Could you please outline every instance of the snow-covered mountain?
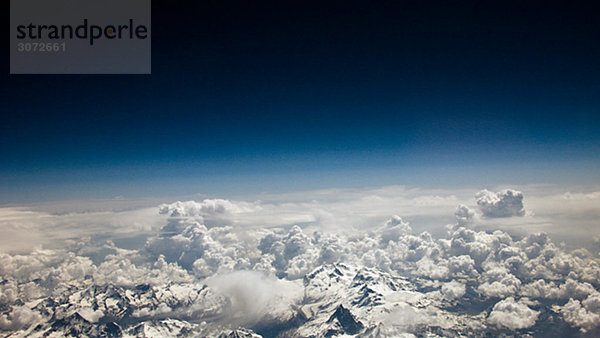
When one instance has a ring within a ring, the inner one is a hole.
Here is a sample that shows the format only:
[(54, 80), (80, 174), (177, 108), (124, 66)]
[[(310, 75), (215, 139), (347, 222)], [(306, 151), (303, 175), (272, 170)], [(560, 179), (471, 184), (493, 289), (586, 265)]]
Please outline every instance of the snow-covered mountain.
[[(232, 330), (207, 323), (225, 315), (231, 304), (230, 300), (216, 293), (206, 285), (190, 283), (166, 285), (160, 288), (142, 284), (131, 287), (116, 286), (111, 284), (102, 286), (94, 285), (84, 288), (70, 287), (69, 293), (63, 297), (48, 297), (35, 302), (20, 305), (42, 314), (35, 323), (25, 329), (6, 335), (12, 337), (60, 337), (102, 336), (109, 337), (192, 337), (202, 335), (230, 337), (255, 337), (259, 335), (248, 329), (240, 328)], [(359, 268), (340, 263), (322, 265), (306, 276), (303, 281), (304, 286), (303, 299), (291, 309), (293, 317), (269, 318), (271, 324), (264, 318), (258, 327), (268, 335), (275, 335), (299, 337), (312, 337), (360, 334), (373, 331), (375, 327), (399, 306), (411, 302), (418, 301), (418, 295), (406, 280), (369, 268)]]
[[(468, 318), (452, 315), (452, 311), (446, 312), (442, 308), (450, 304), (437, 303), (432, 295), (418, 290), (418, 282), (389, 274), (373, 268), (354, 266), (342, 263), (321, 265), (303, 278), (303, 297), (298, 303), (291, 306), (288, 315), (280, 317), (266, 316), (251, 329), (242, 327), (232, 328), (224, 327), (219, 319), (224, 318), (232, 305), (232, 301), (212, 290), (209, 286), (195, 283), (167, 285), (161, 288), (143, 284), (130, 287), (108, 285), (79, 288), (71, 286), (69, 294), (59, 298), (49, 297), (23, 304), (18, 303), (13, 307), (26, 308), (41, 315), (27, 328), (10, 333), (4, 333), (6, 337), (194, 337), (202, 336), (221, 337), (262, 337), (259, 333), (267, 337), (318, 337), (349, 336), (372, 337), (404, 335), (408, 332), (432, 336), (476, 336), (481, 329), (472, 324), (485, 320), (480, 313)], [(488, 326), (485, 332), (502, 334), (508, 331)], [(574, 334), (578, 333), (563, 322), (563, 329)], [(4, 307), (3, 312), (10, 313), (11, 307)], [(438, 317), (437, 323), (432, 325), (432, 317)], [(446, 325), (439, 325), (445, 320), (438, 320), (446, 316)]]

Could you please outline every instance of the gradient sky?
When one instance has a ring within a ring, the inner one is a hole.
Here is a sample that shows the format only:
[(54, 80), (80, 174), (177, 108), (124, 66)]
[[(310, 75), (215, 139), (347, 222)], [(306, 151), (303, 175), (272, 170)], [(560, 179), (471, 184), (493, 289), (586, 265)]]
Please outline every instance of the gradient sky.
[(547, 183), (585, 185), (599, 184), (600, 120), (600, 25), (596, 11), (573, 1), (555, 8), (546, 3), (512, 4), (394, 2), (390, 3), (348, 2), (313, 3), (200, 1), (193, 3), (154, 2), (152, 22), (152, 75), (8, 75), (8, 53), (4, 54), (5, 70), (1, 80), (2, 113), (0, 123), (0, 203), (86, 198), (134, 197), (202, 193), (225, 194), (348, 186), (404, 184), (433, 186)]

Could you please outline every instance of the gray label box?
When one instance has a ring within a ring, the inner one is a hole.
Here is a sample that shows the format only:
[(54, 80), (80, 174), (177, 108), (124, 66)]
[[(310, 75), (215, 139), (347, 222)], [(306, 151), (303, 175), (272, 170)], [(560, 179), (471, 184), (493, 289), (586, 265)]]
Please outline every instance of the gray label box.
[(151, 74), (151, 0), (10, 0), (10, 74)]

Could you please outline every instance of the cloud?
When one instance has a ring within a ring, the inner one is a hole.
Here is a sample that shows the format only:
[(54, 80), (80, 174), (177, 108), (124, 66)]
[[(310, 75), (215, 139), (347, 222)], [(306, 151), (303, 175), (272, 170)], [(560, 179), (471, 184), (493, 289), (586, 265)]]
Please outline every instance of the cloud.
[(447, 283), (444, 283), (442, 286), (441, 291), (444, 296), (445, 297), (449, 299), (455, 299), (460, 298), (464, 296), (466, 292), (466, 288), (465, 284), (462, 283), (455, 280), (452, 281)]
[(234, 221), (233, 215), (237, 214), (252, 213), (260, 209), (260, 205), (244, 202), (234, 202), (223, 199), (206, 199), (201, 202), (191, 201), (187, 201), (183, 202), (179, 201), (169, 204), (163, 204), (159, 206), (159, 213), (169, 215), (170, 217), (195, 218), (200, 221), (209, 226), (224, 225), (231, 225)]
[(486, 190), (481, 190), (475, 195), (477, 204), (479, 208), (485, 217), (492, 218), (502, 217), (521, 216), (525, 215), (525, 210), (523, 208), (523, 194), (519, 191), (507, 189), (496, 193)]
[(478, 286), (477, 291), (488, 297), (502, 298), (516, 294), (519, 290), (522, 282), (517, 277), (512, 274), (503, 266), (495, 266), (483, 272), (482, 279), (483, 283)]
[[(0, 208), (0, 252), (15, 252), (19, 253), (30, 252), (40, 247), (53, 248), (64, 247), (70, 241), (85, 238), (99, 237), (115, 239), (143, 236), (154, 231), (160, 227), (164, 221), (164, 216), (158, 215), (156, 207), (127, 210), (112, 211), (108, 210), (96, 211), (71, 211), (62, 213), (46, 210), (51, 208), (47, 206), (42, 207), (34, 206), (29, 210), (23, 207), (16, 207)], [(107, 209), (106, 205), (102, 204), (98, 208)], [(56, 210), (63, 210), (62, 206)]]
[(578, 300), (570, 299), (565, 305), (559, 308), (559, 310), (566, 322), (576, 327), (580, 328), (581, 331), (585, 333), (586, 332), (594, 329), (600, 326), (600, 313), (588, 310), (586, 307), (582, 306), (582, 303)]
[(403, 221), (403, 220), (400, 216), (394, 215), (390, 219), (386, 221), (382, 229), (379, 230), (381, 234), (381, 238), (382, 242), (386, 243), (390, 241), (396, 241), (401, 237), (411, 232), (412, 230), (408, 222)]
[(496, 303), (488, 317), (488, 323), (514, 330), (528, 328), (533, 326), (538, 318), (539, 312), (531, 309), (524, 300), (515, 301), (514, 297), (510, 297)]
[(10, 313), (1, 315), (0, 318), (0, 329), (8, 331), (14, 330), (18, 330), (29, 326), (34, 324), (42, 320), (42, 316), (37, 312), (30, 309), (26, 307), (22, 306), (13, 309)]
[[(29, 329), (37, 321), (48, 322), (51, 310), (67, 317), (77, 313), (86, 321), (99, 325), (118, 312), (120, 301), (130, 305), (131, 323), (171, 320), (185, 321), (192, 318), (205, 320), (204, 333), (235, 329), (235, 325), (264, 329), (279, 325), (290, 329), (289, 335), (325, 334), (326, 321), (340, 304), (364, 324), (365, 333), (405, 333), (419, 336), (434, 326), (451, 336), (531, 328), (546, 320), (541, 311), (555, 311), (570, 325), (588, 332), (598, 327), (600, 262), (596, 251), (556, 244), (551, 234), (534, 232), (522, 225), (544, 213), (523, 217), (504, 217), (523, 213), (522, 194), (514, 190), (506, 190), (497, 194), (486, 192), (473, 200), (473, 191), (462, 192), (426, 191), (395, 187), (369, 190), (352, 190), (324, 191), (272, 196), (251, 202), (216, 199), (170, 203), (138, 210), (70, 212), (60, 215), (44, 211), (4, 210), (6, 219), (0, 221), (25, 229), (54, 228), (64, 237), (72, 229), (80, 238), (65, 240), (63, 246), (0, 254), (0, 324), (12, 331)], [(443, 220), (437, 227), (422, 229), (418, 221), (429, 213)], [(123, 234), (140, 236), (142, 244), (124, 248), (117, 239)], [(495, 224), (506, 227), (521, 225), (527, 232), (524, 236), (513, 236), (510, 231), (490, 227)], [(596, 202), (595, 195), (577, 195), (568, 201)], [(100, 215), (106, 216), (109, 224), (106, 236), (101, 238)], [(92, 225), (90, 229), (77, 230), (75, 224), (78, 220)], [(469, 203), (477, 203), (485, 217), (473, 209)], [(487, 307), (490, 301), (496, 303), (490, 311)], [(142, 225), (147, 219), (152, 225)]]
[(426, 312), (417, 310), (411, 306), (407, 304), (400, 304), (384, 319), (383, 323), (387, 326), (404, 328), (405, 330), (412, 327), (429, 323), (432, 319), (428, 315)]
[(85, 237), (104, 236), (115, 238), (133, 238), (137, 236), (146, 236), (163, 226), (167, 216), (175, 212), (183, 217), (195, 217), (207, 227), (230, 225), (236, 227), (262, 229), (266, 228), (287, 227), (297, 224), (311, 231), (354, 232), (376, 228), (392, 215), (401, 215), (416, 233), (427, 231), (435, 236), (443, 235), (446, 230), (445, 225), (456, 222), (460, 225), (475, 228), (486, 227), (490, 230), (505, 230), (523, 235), (533, 232), (546, 232), (556, 238), (556, 234), (561, 234), (561, 240), (593, 242), (588, 229), (593, 229), (600, 214), (595, 192), (568, 192), (555, 186), (522, 186), (511, 189), (526, 192), (528, 210), (535, 211), (535, 216), (527, 217), (481, 218), (476, 214), (469, 219), (469, 212), (456, 216), (451, 215), (460, 204), (472, 212), (477, 208), (473, 196), (477, 191), (470, 188), (456, 189), (431, 189), (409, 188), (402, 186), (388, 186), (374, 189), (331, 189), (279, 194), (263, 194), (243, 200), (209, 199), (160, 204), (164, 214), (159, 214), (156, 207), (150, 207), (153, 201), (117, 201), (75, 202), (0, 208), (0, 251), (30, 251), (40, 245), (47, 247), (58, 244), (62, 240)]
[(302, 288), (299, 284), (283, 280), (254, 271), (237, 271), (215, 276), (206, 280), (207, 285), (212, 288), (217, 292), (227, 297), (231, 300), (231, 306), (229, 310), (227, 321), (236, 325), (250, 325), (255, 324), (266, 316), (287, 318), (292, 316), (291, 309), (288, 304), (292, 304), (298, 301), (302, 296)]
[(312, 238), (305, 234), (299, 226), (294, 226), (284, 235), (270, 234), (261, 239), (259, 247), (263, 254), (270, 254), (274, 258), (273, 265), (279, 276), (286, 276), (290, 279), (296, 279), (301, 278), (313, 269), (319, 261), (319, 256), (324, 260), (329, 260), (334, 259), (337, 254), (335, 245), (335, 241), (332, 237), (331, 241), (325, 241), (328, 245), (324, 246), (320, 249), (315, 246)]
[(454, 214), (454, 215), (459, 226), (465, 226), (471, 223), (473, 219), (474, 215), (474, 212), (467, 207), (468, 206), (462, 204), (458, 206), (457, 207)]

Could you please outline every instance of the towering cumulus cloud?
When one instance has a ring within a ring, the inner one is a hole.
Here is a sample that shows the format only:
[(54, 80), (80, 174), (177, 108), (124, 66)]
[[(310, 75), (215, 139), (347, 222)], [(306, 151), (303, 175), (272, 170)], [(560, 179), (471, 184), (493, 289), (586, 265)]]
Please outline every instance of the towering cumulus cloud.
[(460, 204), (456, 209), (454, 214), (458, 225), (463, 226), (465, 226), (472, 222), (472, 220), (474, 216), (474, 212), (471, 210), (465, 205)]
[(507, 189), (496, 193), (486, 190), (482, 190), (476, 194), (476, 201), (479, 208), (485, 217), (495, 218), (496, 217), (501, 217), (522, 216), (526, 213), (523, 207), (523, 194), (515, 190)]
[[(39, 248), (27, 253), (0, 253), (0, 331), (3, 336), (20, 337), (69, 336), (154, 337), (208, 336), (227, 337), (307, 337), (340, 336), (380, 337), (415, 336), (598, 336), (600, 332), (600, 260), (597, 253), (583, 248), (572, 250), (557, 244), (545, 233), (531, 233), (517, 237), (501, 230), (481, 231), (478, 222), (483, 220), (467, 200), (442, 208), (455, 224), (440, 224), (436, 235), (416, 226), (419, 217), (377, 214), (370, 208), (369, 218), (362, 218), (360, 226), (349, 221), (355, 215), (339, 201), (320, 202), (312, 197), (308, 202), (246, 202), (217, 199), (164, 204), (152, 210), (163, 223), (147, 236), (145, 243), (120, 247), (121, 240), (99, 240), (92, 237), (66, 241), (61, 247)], [(495, 193), (484, 190), (476, 194), (476, 203), (485, 218), (523, 215), (523, 195), (514, 189)], [(369, 192), (367, 197), (357, 195), (357, 201), (373, 200), (385, 205), (386, 197)], [(296, 225), (295, 219), (303, 207), (303, 219), (315, 221)], [(317, 215), (325, 215), (329, 211), (327, 227), (320, 226)], [(445, 199), (429, 197), (418, 199), (420, 205), (435, 201)], [(510, 221), (526, 220), (516, 217)]]

